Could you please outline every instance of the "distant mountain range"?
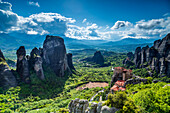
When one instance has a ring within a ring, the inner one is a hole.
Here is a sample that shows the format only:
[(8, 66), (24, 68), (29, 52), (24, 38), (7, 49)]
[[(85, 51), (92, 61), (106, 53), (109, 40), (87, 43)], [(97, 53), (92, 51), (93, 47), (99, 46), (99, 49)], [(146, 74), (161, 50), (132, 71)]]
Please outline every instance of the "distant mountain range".
[[(120, 52), (125, 52), (129, 51), (134, 50), (135, 47), (139, 46), (151, 45), (156, 39), (140, 39), (126, 38), (119, 41), (114, 41), (96, 40), (80, 40), (66, 37), (62, 36), (60, 37), (64, 38), (65, 44), (69, 51), (71, 50), (80, 49), (99, 49), (110, 50)], [(25, 46), (26, 49), (31, 49), (35, 47), (42, 47), (44, 41), (46, 36), (45, 35), (39, 36), (35, 35), (17, 34), (9, 34), (1, 33), (0, 36), (0, 49), (4, 51), (7, 50), (15, 50), (19, 48), (21, 46)], [(133, 45), (134, 47), (132, 47)]]

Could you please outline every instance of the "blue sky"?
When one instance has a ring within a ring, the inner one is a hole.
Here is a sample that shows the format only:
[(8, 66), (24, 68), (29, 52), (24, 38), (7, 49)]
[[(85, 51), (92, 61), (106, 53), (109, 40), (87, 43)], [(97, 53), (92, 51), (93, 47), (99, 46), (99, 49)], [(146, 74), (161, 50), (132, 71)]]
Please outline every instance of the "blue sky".
[[(2, 0), (2, 2), (7, 2), (13, 5), (12, 6), (10, 11), (16, 14), (20, 18), (16, 21), (17, 23), (17, 28), (10, 30), (8, 25), (8, 30), (3, 32), (8, 32), (10, 31), (15, 32), (19, 31), (23, 33), (24, 32), (28, 34), (37, 35), (45, 34), (62, 34), (62, 33), (71, 38), (86, 39), (96, 39), (117, 40), (123, 38), (152, 38), (156, 37), (157, 38), (162, 36), (166, 34), (170, 28), (169, 22), (170, 10), (169, 5), (170, 7), (170, 0)], [(46, 23), (49, 23), (49, 26), (53, 24), (45, 21), (43, 23), (35, 20), (41, 16), (48, 14), (49, 18), (54, 18), (54, 15), (49, 15), (48, 13), (60, 14), (66, 18), (70, 18), (76, 22), (65, 21), (60, 18), (61, 17), (56, 17), (52, 22), (56, 24), (56, 26), (53, 26), (57, 32), (60, 27), (62, 31), (59, 33), (54, 33), (55, 31), (51, 29), (46, 29), (49, 28), (46, 24), (45, 27), (40, 28), (40, 27), (35, 28), (35, 27), (29, 25), (30, 29), (28, 31), (28, 24), (26, 29), (22, 29), (18, 27), (22, 22), (22, 27), (29, 23), (28, 22), (23, 24), (23, 20), (26, 19), (29, 21), (36, 23), (37, 26), (42, 26)], [(28, 17), (33, 14), (37, 14), (39, 16), (35, 16), (28, 18)], [(58, 26), (59, 21), (57, 20), (62, 20), (62, 21)], [(15, 30), (19, 28), (21, 30)], [(41, 14), (42, 12), (46, 14)], [(149, 32), (146, 30), (150, 30)], [(52, 32), (49, 31), (52, 30)]]

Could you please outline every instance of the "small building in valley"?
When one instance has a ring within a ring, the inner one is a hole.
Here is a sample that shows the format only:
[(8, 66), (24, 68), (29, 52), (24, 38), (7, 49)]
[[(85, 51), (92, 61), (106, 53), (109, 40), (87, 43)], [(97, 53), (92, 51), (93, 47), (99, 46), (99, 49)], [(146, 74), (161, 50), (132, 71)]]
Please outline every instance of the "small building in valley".
[(123, 87), (126, 80), (132, 78), (132, 70), (128, 69), (126, 69), (123, 67), (115, 67), (114, 69), (114, 73), (112, 77), (111, 85), (111, 89), (109, 90), (113, 91), (117, 91), (120, 90), (124, 91), (126, 89), (124, 88)]

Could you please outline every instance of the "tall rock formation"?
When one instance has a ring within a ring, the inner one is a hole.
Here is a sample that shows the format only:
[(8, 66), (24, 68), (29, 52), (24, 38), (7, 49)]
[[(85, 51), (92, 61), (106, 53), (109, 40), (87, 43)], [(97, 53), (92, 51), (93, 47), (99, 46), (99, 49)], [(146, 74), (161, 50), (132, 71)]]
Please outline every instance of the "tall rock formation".
[(92, 61), (97, 64), (102, 65), (100, 66), (104, 65), (104, 58), (100, 51), (96, 51), (94, 54), (93, 58), (92, 56)]
[(73, 67), (72, 57), (72, 53), (68, 53), (67, 55), (67, 59), (68, 65), (71, 70), (75, 70), (74, 65)]
[(142, 48), (142, 51), (139, 46), (137, 49), (136, 47), (134, 62), (137, 68), (143, 67), (143, 65), (146, 61), (148, 66), (149, 65), (150, 66), (152, 70), (154, 70), (161, 75), (165, 75), (169, 77), (170, 77), (170, 33), (166, 35), (167, 36), (162, 39), (163, 40), (159, 39), (161, 40), (157, 40), (153, 43), (155, 44), (150, 48), (147, 46)]
[(122, 62), (124, 66), (128, 67), (129, 69), (129, 67), (134, 65), (135, 64), (131, 61), (134, 59), (134, 54), (132, 52), (128, 52), (127, 54), (127, 58), (122, 61), (124, 62)]
[(134, 60), (134, 62), (137, 68), (138, 67), (139, 67), (141, 63), (141, 47), (137, 47), (135, 51), (134, 57), (135, 55)]
[(16, 55), (17, 53), (17, 66), (16, 70), (18, 73), (21, 79), (21, 81), (26, 82), (24, 83), (29, 83), (30, 81), (30, 77), (29, 79), (30, 75), (29, 68), (29, 64), (27, 58), (25, 57), (26, 55), (25, 47), (23, 46), (19, 46), (21, 47), (17, 50)]
[(61, 77), (64, 76), (64, 72), (66, 71), (70, 71), (68, 72), (71, 73), (67, 62), (67, 57), (66, 50), (64, 42), (64, 39), (58, 36), (51, 36), (47, 35), (43, 45), (43, 60), (44, 64), (50, 67), (56, 74), (56, 75)]
[(30, 63), (30, 68), (34, 70), (35, 71), (37, 76), (42, 80), (44, 80), (45, 79), (43, 70), (42, 66), (43, 60), (42, 62), (41, 54), (40, 49), (39, 51), (36, 47), (31, 51), (30, 56), (29, 63), (30, 61), (29, 65)]
[(0, 51), (0, 87), (2, 87), (6, 89), (7, 88), (11, 87), (15, 87), (17, 84), (16, 78), (15, 77), (9, 68), (8, 64), (7, 64), (5, 59), (1, 50)]

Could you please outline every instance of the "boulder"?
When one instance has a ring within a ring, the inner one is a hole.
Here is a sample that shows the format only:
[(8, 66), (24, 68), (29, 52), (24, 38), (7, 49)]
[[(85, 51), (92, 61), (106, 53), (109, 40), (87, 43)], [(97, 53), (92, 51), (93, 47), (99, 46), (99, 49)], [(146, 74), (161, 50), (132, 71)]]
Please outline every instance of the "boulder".
[(110, 108), (107, 106), (103, 106), (101, 110), (101, 113), (116, 113), (116, 111), (120, 110), (114, 107)]
[(16, 55), (17, 53), (17, 66), (16, 70), (18, 73), (20, 77), (21, 81), (26, 82), (24, 83), (29, 83), (30, 82), (30, 78), (28, 77), (30, 77), (29, 66), (28, 61), (25, 56), (26, 56), (26, 54), (25, 47), (23, 46), (19, 46), (21, 47), (17, 50)]
[(4, 88), (5, 89), (10, 88), (8, 87), (13, 87), (17, 86), (17, 82), (15, 77), (9, 68), (8, 64), (7, 64), (4, 56), (3, 55), (2, 51), (0, 49), (0, 87)]
[(95, 63), (100, 65), (100, 66), (104, 65), (104, 58), (100, 51), (96, 51), (94, 54), (93, 58), (92, 56), (92, 61)]
[(97, 106), (97, 113), (100, 113), (102, 108), (102, 103), (100, 101)]
[(71, 73), (71, 72), (68, 65), (67, 60), (66, 50), (64, 42), (64, 39), (58, 36), (51, 36), (47, 35), (45, 40), (43, 44), (43, 60), (44, 64), (48, 66), (53, 70), (56, 75), (61, 77), (64, 76), (66, 70), (67, 71), (69, 72), (67, 73)]
[(36, 73), (37, 76), (42, 80), (44, 80), (45, 79), (43, 70), (42, 65), (42, 60), (40, 50), (39, 51), (36, 47), (31, 51), (29, 60), (30, 68), (31, 69), (33, 69)]

